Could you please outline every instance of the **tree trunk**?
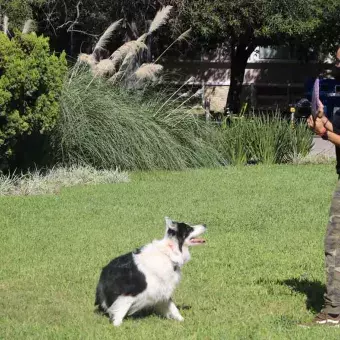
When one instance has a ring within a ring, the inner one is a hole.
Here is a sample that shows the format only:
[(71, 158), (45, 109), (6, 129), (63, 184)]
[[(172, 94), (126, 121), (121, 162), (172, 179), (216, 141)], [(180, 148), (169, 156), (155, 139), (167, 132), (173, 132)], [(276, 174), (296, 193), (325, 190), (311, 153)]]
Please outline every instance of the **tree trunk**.
[(236, 114), (240, 112), (241, 105), (240, 98), (242, 90), (244, 76), (248, 58), (250, 57), (251, 53), (255, 50), (255, 46), (252, 44), (247, 45), (245, 44), (240, 44), (232, 46), (231, 51), (231, 65), (230, 86), (228, 94), (227, 102), (225, 108), (225, 116), (228, 110), (233, 113)]

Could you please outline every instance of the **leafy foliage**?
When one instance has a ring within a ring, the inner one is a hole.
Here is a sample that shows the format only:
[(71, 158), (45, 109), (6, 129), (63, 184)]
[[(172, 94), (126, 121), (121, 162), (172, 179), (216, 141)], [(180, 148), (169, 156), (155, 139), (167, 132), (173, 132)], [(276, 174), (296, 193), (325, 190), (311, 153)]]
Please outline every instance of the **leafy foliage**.
[[(175, 0), (169, 2), (177, 5), (178, 18), (174, 21), (179, 29), (183, 29), (183, 24), (189, 20), (193, 27), (193, 33), (200, 41), (209, 45), (212, 43), (228, 43), (233, 47), (239, 40), (239, 44), (271, 45), (283, 45), (288, 43), (291, 38), (312, 37), (315, 33), (325, 21), (324, 15), (326, 11), (329, 16), (331, 12), (335, 18), (337, 16), (334, 12), (339, 5), (336, 0), (331, 0), (326, 3), (320, 0), (259, 0), (251, 1), (247, 0), (235, 1), (224, 0), (220, 1), (215, 0), (207, 2), (203, 0)], [(327, 32), (319, 32), (325, 35)]]
[[(301, 59), (307, 60), (310, 52), (334, 50), (334, 46), (338, 40), (340, 2), (336, 0), (323, 1), (319, 0), (243, 0), (237, 1), (221, 0), (165, 0), (161, 1), (127, 0), (119, 0), (109, 3), (103, 0), (96, 1), (94, 6), (92, 0), (36, 0), (32, 2), (25, 0), (22, 4), (34, 4), (34, 11), (30, 10), (39, 24), (40, 30), (51, 38), (53, 47), (59, 50), (66, 50), (69, 54), (74, 55), (81, 51), (90, 52), (97, 38), (113, 20), (123, 19), (118, 39), (127, 41), (135, 39), (148, 28), (153, 17), (162, 6), (173, 5), (175, 9), (171, 19), (172, 25), (172, 39), (182, 32), (188, 29), (188, 22), (192, 27), (192, 37), (191, 42), (193, 51), (200, 52), (204, 49), (214, 48), (221, 44), (228, 46), (230, 50), (231, 62), (231, 90), (228, 97), (229, 107), (234, 113), (238, 113), (240, 108), (240, 97), (245, 67), (248, 58), (257, 46), (294, 44), (297, 48)], [(161, 50), (170, 43), (168, 34), (162, 34), (170, 28), (162, 28), (162, 32), (150, 43), (147, 55), (149, 62), (161, 42)], [(17, 8), (20, 0), (10, 0), (12, 8)], [(112, 39), (111, 43), (115, 49), (117, 40)]]
[(4, 34), (0, 32), (0, 159), (2, 163), (13, 157), (19, 140), (32, 134), (43, 134), (51, 130), (54, 126), (59, 113), (58, 99), (61, 91), (66, 70), (66, 61), (64, 53), (58, 57), (50, 54), (48, 39), (31, 34), (17, 34), (11, 39)]
[(312, 134), (303, 123), (299, 123), (292, 127), (289, 122), (283, 119), (278, 115), (272, 116), (265, 115), (258, 117), (247, 117), (234, 118), (228, 126), (227, 123), (220, 132), (220, 136), (219, 149), (229, 164), (238, 165), (243, 165), (249, 162), (253, 162), (265, 164), (286, 163), (290, 163), (297, 157), (304, 157), (308, 155), (312, 147)]
[[(183, 25), (189, 21), (193, 27), (193, 34), (199, 43), (207, 48), (223, 44), (229, 47), (231, 63), (231, 85), (228, 97), (229, 109), (235, 113), (239, 113), (240, 107), (240, 97), (247, 60), (257, 46), (297, 44), (301, 45), (301, 41), (305, 41), (305, 51), (310, 47), (319, 51), (321, 38), (316, 41), (315, 37), (328, 35), (327, 31), (320, 29), (325, 25), (329, 26), (325, 21), (324, 13), (326, 9), (328, 14), (335, 10), (336, 1), (326, 4), (320, 0), (257, 0), (253, 1), (245, 0), (238, 1), (220, 0), (207, 1), (203, 0), (185, 0), (175, 1), (178, 10), (177, 29), (184, 29)], [(333, 30), (332, 35), (338, 39), (338, 33)], [(333, 12), (333, 18), (337, 17)]]
[(33, 10), (34, 6), (38, 6), (43, 4), (46, 0), (0, 0), (0, 15), (2, 16), (7, 15), (10, 19), (10, 29), (18, 28), (16, 29), (22, 29), (25, 21), (29, 19), (32, 19), (34, 15)]

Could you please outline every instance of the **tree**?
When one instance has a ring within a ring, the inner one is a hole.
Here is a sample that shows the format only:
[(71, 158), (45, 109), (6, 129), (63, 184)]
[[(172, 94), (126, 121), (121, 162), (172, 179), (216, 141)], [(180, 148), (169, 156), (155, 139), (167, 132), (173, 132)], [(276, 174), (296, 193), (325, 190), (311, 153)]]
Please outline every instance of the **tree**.
[[(205, 46), (225, 43), (229, 47), (231, 66), (230, 86), (226, 108), (234, 112), (239, 112), (240, 106), (240, 97), (247, 60), (257, 46), (284, 45), (303, 41), (306, 46), (317, 48), (321, 46), (321, 42), (327, 34), (325, 27), (330, 27), (329, 18), (338, 20), (339, 10), (339, 0), (333, 0), (326, 2), (319, 0), (240, 0), (236, 1), (226, 0), (213, 0), (208, 2), (204, 0), (174, 0), (170, 2), (176, 5), (178, 13), (177, 26), (181, 27), (188, 22), (192, 23), (193, 33), (197, 37), (197, 42)], [(339, 33), (333, 30), (328, 40), (332, 40)]]
[[(69, 55), (76, 56), (81, 51), (91, 51), (94, 43), (105, 29), (115, 20), (123, 19), (120, 34), (116, 33), (111, 46), (113, 51), (123, 41), (134, 39), (144, 32), (160, 7), (170, 4), (174, 6), (169, 27), (172, 27), (172, 40), (192, 26), (190, 42), (193, 50), (201, 51), (205, 48), (213, 48), (222, 43), (229, 48), (231, 65), (231, 83), (226, 108), (234, 112), (238, 112), (240, 108), (240, 97), (245, 70), (248, 58), (257, 46), (280, 45), (293, 45), (298, 46), (302, 56), (308, 57), (308, 51), (316, 52), (320, 50), (324, 51), (333, 50), (338, 38), (339, 27), (340, 1), (335, 0), (211, 0), (96, 0), (23, 0), (22, 4), (29, 4), (35, 19), (38, 23), (38, 31), (50, 37), (51, 47), (58, 51), (66, 50)], [(169, 41), (169, 35), (158, 32), (156, 39), (152, 39), (153, 47), (167, 45)], [(21, 0), (0, 0), (0, 4), (12, 3), (12, 8), (17, 8)]]
[(339, 31), (340, 33), (340, 22), (339, 18), (340, 12), (340, 0), (329, 0), (321, 5), (319, 8), (319, 23), (316, 29), (308, 34), (299, 37), (299, 40), (295, 40), (295, 44), (303, 50), (306, 51), (312, 51), (315, 53), (319, 53), (321, 59), (324, 59), (325, 56), (331, 54), (333, 56), (339, 45), (340, 41)]
[(33, 19), (33, 13), (32, 8), (35, 6), (40, 5), (46, 0), (0, 0), (0, 10), (1, 24), (3, 24), (3, 19), (6, 15), (9, 19), (9, 25), (11, 29), (18, 28), (22, 28), (26, 20)]
[(157, 0), (99, 0), (95, 1), (89, 0), (40, 0), (44, 3), (34, 6), (34, 12), (35, 18), (39, 23), (39, 32), (45, 34), (50, 37), (51, 43), (59, 51), (65, 49), (69, 55), (74, 56), (78, 55), (80, 51), (88, 51), (92, 50), (93, 45), (98, 38), (111, 23), (119, 19), (123, 19), (120, 35), (116, 33), (117, 39), (117, 45), (124, 40), (136, 39), (141, 33), (145, 32), (148, 25), (154, 17), (157, 11), (163, 5)]

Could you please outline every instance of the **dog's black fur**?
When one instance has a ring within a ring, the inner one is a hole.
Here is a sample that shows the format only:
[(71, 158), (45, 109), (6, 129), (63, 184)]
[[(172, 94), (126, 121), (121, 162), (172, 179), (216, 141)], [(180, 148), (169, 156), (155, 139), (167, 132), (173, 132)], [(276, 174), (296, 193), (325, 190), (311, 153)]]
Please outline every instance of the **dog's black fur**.
[(112, 305), (115, 300), (121, 295), (126, 295), (135, 296), (145, 290), (147, 286), (145, 275), (140, 271), (138, 269), (133, 259), (133, 253), (138, 254), (141, 249), (137, 249), (135, 252), (131, 252), (114, 259), (106, 266), (102, 270), (96, 292), (96, 297), (95, 304), (100, 306), (101, 302), (105, 299), (108, 305)]

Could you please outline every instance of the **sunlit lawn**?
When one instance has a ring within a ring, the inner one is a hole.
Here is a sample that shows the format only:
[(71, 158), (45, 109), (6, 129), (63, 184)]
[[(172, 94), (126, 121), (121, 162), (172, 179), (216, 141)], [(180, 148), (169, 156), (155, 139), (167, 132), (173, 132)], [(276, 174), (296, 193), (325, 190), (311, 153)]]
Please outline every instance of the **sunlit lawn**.
[[(271, 339), (340, 339), (340, 330), (320, 327), (305, 329), (298, 326), (298, 322), (307, 322), (320, 310), (324, 286), (323, 241), (330, 201), (336, 180), (334, 166), (313, 165), (309, 166), (254, 166), (216, 170), (199, 170), (183, 172), (132, 173), (130, 183), (69, 188), (64, 190), (58, 195), (0, 198), (1, 249), (0, 298), (0, 339)], [(107, 318), (94, 313), (94, 293), (101, 267), (114, 257), (162, 236), (164, 231), (164, 216), (191, 222), (202, 222), (208, 225), (207, 245), (192, 249), (192, 259), (183, 270), (183, 279), (175, 294), (174, 299), (185, 319), (183, 323), (162, 319), (154, 315), (143, 318), (128, 318), (120, 328), (114, 328)]]

